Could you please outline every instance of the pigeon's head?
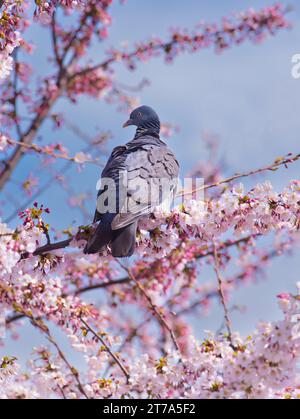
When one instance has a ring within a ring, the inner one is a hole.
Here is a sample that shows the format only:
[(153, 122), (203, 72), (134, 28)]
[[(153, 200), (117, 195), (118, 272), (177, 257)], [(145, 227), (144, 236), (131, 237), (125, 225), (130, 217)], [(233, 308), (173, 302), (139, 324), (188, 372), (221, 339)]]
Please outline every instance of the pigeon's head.
[(127, 127), (131, 125), (135, 125), (139, 129), (151, 130), (159, 133), (160, 129), (160, 122), (159, 118), (157, 114), (151, 107), (147, 106), (141, 106), (133, 110), (131, 114), (128, 121), (124, 123), (123, 127)]

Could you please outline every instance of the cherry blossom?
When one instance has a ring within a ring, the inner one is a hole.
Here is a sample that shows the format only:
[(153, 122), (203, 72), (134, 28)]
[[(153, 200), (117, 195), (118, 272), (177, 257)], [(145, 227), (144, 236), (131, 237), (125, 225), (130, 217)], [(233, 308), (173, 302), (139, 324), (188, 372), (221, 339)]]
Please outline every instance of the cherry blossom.
[[(131, 44), (124, 42), (105, 51), (102, 44), (109, 36), (110, 25), (114, 25), (112, 0), (41, 0), (35, 1), (0, 1), (0, 173), (1, 205), (0, 234), (0, 310), (1, 332), (5, 325), (5, 337), (0, 339), (3, 354), (0, 358), (0, 399), (61, 398), (65, 399), (166, 398), (182, 399), (299, 398), (300, 314), (299, 278), (295, 278), (296, 290), (292, 295), (283, 286), (277, 298), (282, 315), (274, 322), (265, 321), (253, 328), (250, 337), (243, 336), (231, 326), (231, 313), (237, 310), (243, 314), (244, 307), (230, 304), (236, 289), (253, 285), (265, 278), (265, 271), (274, 259), (298, 250), (300, 242), (300, 179), (291, 179), (280, 191), (272, 185), (272, 172), (298, 164), (300, 155), (290, 153), (265, 166), (225, 177), (223, 161), (219, 158), (218, 137), (207, 132), (202, 134), (208, 157), (199, 161), (188, 175), (194, 181), (195, 191), (179, 190), (172, 211), (158, 209), (138, 222), (136, 255), (125, 263), (111, 257), (109, 248), (101, 255), (84, 255), (82, 251), (94, 227), (85, 205), (91, 198), (91, 191), (78, 192), (75, 181), (69, 181), (70, 170), (76, 166), (78, 179), (91, 164), (98, 165), (99, 172), (106, 160), (112, 133), (96, 128), (88, 132), (64, 113), (64, 105), (78, 107), (83, 94), (126, 112), (137, 105), (139, 92), (150, 85), (144, 78), (132, 87), (119, 81), (116, 68), (119, 63), (131, 70), (158, 56), (170, 63), (183, 53), (200, 53), (209, 47), (219, 53), (248, 41), (257, 44), (292, 26), (286, 17), (289, 9), (280, 3), (256, 10), (251, 9), (230, 15), (217, 23), (200, 22), (193, 28), (172, 27), (165, 39), (157, 36)], [(82, 222), (58, 228), (56, 222), (61, 216), (61, 204), (49, 209), (43, 202), (43, 194), (54, 183), (59, 185), (66, 196), (65, 203), (82, 215)], [(48, 33), (49, 43), (47, 75), (32, 66), (30, 55), (36, 47), (26, 32), (30, 24)], [(24, 325), (36, 329), (41, 339), (26, 360), (17, 359), (6, 339), (17, 340)], [(196, 320), (210, 313), (219, 303), (225, 319), (218, 330), (203, 331)], [(162, 137), (170, 137), (181, 128), (167, 121), (162, 126)], [(21, 160), (30, 157), (38, 166), (27, 165), (25, 172), (16, 170)], [(269, 180), (252, 182), (251, 176), (267, 173)], [(66, 142), (66, 129), (83, 145)], [(11, 184), (17, 187), (16, 197), (9, 192)], [(78, 365), (70, 355), (74, 350), (79, 360)], [(195, 184), (198, 177), (204, 178), (204, 185)]]
[(6, 148), (8, 144), (8, 141), (6, 136), (2, 134), (0, 136), (0, 152), (3, 152)]

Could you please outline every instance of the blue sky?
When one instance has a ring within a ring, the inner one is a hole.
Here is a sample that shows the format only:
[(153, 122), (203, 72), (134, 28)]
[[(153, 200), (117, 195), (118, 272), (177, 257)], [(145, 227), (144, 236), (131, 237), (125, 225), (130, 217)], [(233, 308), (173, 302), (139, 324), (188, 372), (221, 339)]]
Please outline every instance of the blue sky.
[[(291, 59), (294, 53), (300, 53), (299, 31), (300, 3), (294, 0), (287, 3), (295, 8), (288, 16), (293, 23), (293, 30), (282, 31), (259, 46), (247, 42), (217, 55), (211, 49), (193, 55), (185, 54), (178, 57), (172, 65), (166, 65), (160, 57), (145, 64), (140, 64), (135, 72), (130, 72), (121, 65), (115, 67), (118, 81), (135, 86), (145, 77), (152, 83), (139, 94), (140, 102), (154, 107), (163, 120), (180, 126), (180, 132), (170, 140), (170, 145), (179, 158), (183, 173), (189, 171), (205, 154), (200, 134), (205, 130), (215, 133), (221, 138), (221, 152), (228, 165), (227, 175), (271, 163), (278, 156), (291, 152), (299, 152), (299, 137), (300, 81), (291, 77)], [(109, 40), (103, 44), (93, 45), (92, 56), (102, 58), (104, 50), (113, 45), (117, 47), (125, 40), (132, 42), (154, 36), (166, 36), (171, 25), (192, 28), (201, 20), (216, 22), (233, 11), (245, 10), (249, 7), (259, 8), (274, 3), (269, 1), (230, 0), (226, 1), (173, 0), (161, 1), (129, 0), (122, 7), (117, 1), (113, 7), (113, 20)], [(257, 285), (242, 289), (234, 294), (232, 303), (247, 304), (249, 311), (245, 314), (233, 314), (233, 326), (245, 334), (249, 333), (260, 319), (271, 320), (279, 317), (275, 295), (283, 291), (294, 291), (294, 283), (299, 280), (299, 255), (277, 258), (267, 272), (266, 280)], [(66, 111), (69, 121), (76, 121), (83, 131), (92, 134), (96, 127), (112, 131), (114, 138), (107, 146), (107, 152), (115, 145), (127, 142), (133, 135), (133, 129), (122, 130), (121, 125), (127, 116), (101, 101), (81, 98), (77, 107), (61, 102), (55, 109)], [(53, 209), (48, 220), (58, 229), (82, 222), (81, 215), (67, 206), (65, 193), (53, 183), (38, 200)], [(78, 192), (86, 192), (87, 188), (93, 192), (95, 183), (99, 174), (99, 167), (89, 166), (80, 173), (70, 170), (71, 183)], [(35, 25), (30, 31), (30, 37), (40, 46), (32, 58), (33, 67), (45, 71), (47, 64), (45, 59), (49, 38), (48, 34)], [(48, 142), (62, 141), (74, 153), (82, 144), (68, 129), (52, 133), (47, 123), (41, 133)], [(264, 179), (270, 179), (279, 190), (292, 178), (299, 178), (299, 164), (294, 164), (288, 171), (283, 170), (267, 175)], [(200, 318), (195, 326), (200, 332), (205, 329), (215, 329), (221, 324), (222, 311), (217, 307), (208, 318)], [(38, 336), (27, 328), (22, 331), (23, 346), (17, 349), (18, 355), (28, 353)], [(19, 166), (14, 176), (16, 180), (36, 167), (36, 158), (27, 156)], [(11, 193), (18, 197), (20, 190), (12, 185)], [(88, 206), (91, 214), (95, 205), (93, 198)], [(257, 179), (246, 180), (247, 185), (252, 186)], [(5, 215), (10, 213), (11, 208), (5, 208)], [(8, 342), (10, 349), (16, 345)]]

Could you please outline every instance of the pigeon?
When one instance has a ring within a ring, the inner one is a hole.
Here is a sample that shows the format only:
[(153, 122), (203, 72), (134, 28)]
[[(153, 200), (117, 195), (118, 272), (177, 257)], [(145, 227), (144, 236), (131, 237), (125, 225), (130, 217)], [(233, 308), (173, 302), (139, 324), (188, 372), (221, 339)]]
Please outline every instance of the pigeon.
[(135, 250), (138, 221), (160, 208), (165, 210), (169, 210), (175, 196), (178, 182), (179, 164), (173, 153), (160, 138), (160, 121), (156, 112), (148, 106), (140, 106), (131, 113), (128, 121), (124, 123), (123, 128), (132, 125), (137, 127), (134, 139), (125, 144), (114, 148), (101, 175), (97, 198), (97, 205), (93, 222), (98, 224), (94, 232), (89, 238), (84, 249), (85, 254), (104, 253), (108, 250), (114, 257), (119, 258), (132, 256)]

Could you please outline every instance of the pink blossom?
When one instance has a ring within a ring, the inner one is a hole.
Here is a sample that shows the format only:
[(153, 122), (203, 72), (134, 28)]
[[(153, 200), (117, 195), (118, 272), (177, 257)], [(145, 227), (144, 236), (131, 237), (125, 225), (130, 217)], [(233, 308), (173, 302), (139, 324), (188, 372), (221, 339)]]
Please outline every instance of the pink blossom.
[[(111, 256), (109, 246), (103, 254), (85, 256), (83, 248), (95, 225), (67, 225), (59, 231), (55, 220), (61, 219), (60, 205), (50, 210), (34, 198), (32, 203), (17, 202), (19, 220), (11, 226), (0, 220), (0, 300), (1, 326), (6, 325), (7, 338), (18, 339), (24, 323), (35, 329), (41, 336), (41, 344), (33, 348), (25, 363), (10, 353), (0, 359), (0, 399), (61, 398), (67, 399), (164, 398), (188, 399), (193, 398), (299, 398), (300, 316), (299, 282), (295, 294), (279, 293), (278, 302), (282, 315), (277, 321), (260, 323), (247, 338), (224, 323), (217, 332), (206, 331), (206, 339), (196, 339), (204, 331), (198, 319), (208, 315), (221, 300), (225, 320), (234, 311), (244, 312), (245, 307), (238, 305), (226, 307), (236, 289), (261, 281), (271, 260), (300, 247), (300, 180), (291, 180), (280, 192), (268, 181), (249, 187), (234, 181), (239, 175), (222, 181), (223, 164), (219, 157), (218, 141), (215, 135), (203, 133), (207, 155), (195, 166), (190, 175), (205, 178), (205, 193), (200, 200), (197, 194), (179, 195), (172, 212), (160, 207), (138, 222), (137, 251), (133, 259), (120, 264)], [(0, 188), (4, 188), (1, 204), (1, 217), (11, 219), (5, 209), (26, 194), (38, 196), (55, 182), (64, 188), (67, 203), (82, 212), (83, 220), (87, 219), (85, 204), (90, 194), (76, 191), (76, 182), (69, 183), (65, 171), (76, 162), (83, 171), (83, 163), (97, 161), (91, 152), (105, 157), (103, 147), (111, 135), (97, 131), (91, 135), (57, 109), (67, 100), (75, 107), (83, 94), (115, 105), (118, 110), (129, 112), (138, 102), (137, 93), (149, 84), (144, 78), (137, 86), (124, 86), (117, 78), (117, 63), (125, 64), (130, 70), (159, 55), (169, 63), (182, 53), (195, 53), (211, 47), (218, 53), (245, 42), (260, 43), (269, 36), (290, 27), (286, 17), (287, 9), (280, 4), (235, 14), (216, 23), (201, 22), (194, 28), (173, 28), (165, 39), (158, 36), (131, 45), (126, 41), (102, 54), (94, 51), (108, 36), (112, 21), (112, 0), (38, 0), (33, 13), (28, 0), (1, 2), (0, 67), (0, 123), (2, 132), (0, 136)], [(47, 73), (36, 78), (36, 69), (30, 66), (30, 55), (35, 47), (25, 32), (30, 24), (43, 25), (50, 36)], [(40, 155), (38, 170), (20, 179), (14, 171), (22, 157), (30, 153), (31, 160)], [(296, 162), (300, 156), (288, 154), (263, 171), (271, 171)], [(76, 142), (69, 141), (71, 155), (63, 142), (66, 128), (85, 145), (81, 151), (74, 150)], [(169, 137), (179, 128), (168, 123), (162, 126), (162, 134)], [(46, 136), (40, 128), (51, 121), (60, 143), (49, 129)], [(11, 196), (10, 182), (17, 183), (18, 197)], [(4, 352), (10, 352), (5, 340), (0, 340)], [(57, 164), (58, 158), (67, 160), (67, 165), (62, 167)], [(76, 350), (77, 357), (69, 356)]]
[(5, 135), (1, 134), (0, 135), (0, 152), (2, 152), (6, 149), (8, 144), (7, 137)]

